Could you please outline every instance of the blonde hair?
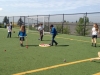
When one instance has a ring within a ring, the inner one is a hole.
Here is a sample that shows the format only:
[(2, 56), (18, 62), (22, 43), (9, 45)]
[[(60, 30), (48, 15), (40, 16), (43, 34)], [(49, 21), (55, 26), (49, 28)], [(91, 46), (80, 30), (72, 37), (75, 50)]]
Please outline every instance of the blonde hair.
[(94, 26), (96, 30), (97, 32), (99, 28), (96, 22), (94, 25)]
[(25, 25), (22, 25), (20, 29), (20, 31), (25, 32), (26, 28), (25, 30)]

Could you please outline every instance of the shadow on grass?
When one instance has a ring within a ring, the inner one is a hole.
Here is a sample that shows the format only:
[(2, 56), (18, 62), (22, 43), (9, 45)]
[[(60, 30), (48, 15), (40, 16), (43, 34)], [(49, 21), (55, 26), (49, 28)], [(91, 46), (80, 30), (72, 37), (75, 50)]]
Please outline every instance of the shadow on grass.
[(93, 61), (91, 62), (99, 63), (100, 65), (100, 61), (99, 60), (97, 61)]
[(14, 38), (20, 38), (18, 37), (11, 37)]
[(66, 47), (70, 45), (68, 45), (57, 45), (57, 47)]
[(24, 45), (27, 46), (35, 46), (36, 47), (40, 45)]
[[(54, 46), (57, 47), (66, 47), (70, 45), (56, 45), (58, 46)], [(40, 45), (24, 45), (24, 48), (26, 46), (30, 46), (28, 47), (33, 46), (38, 47)], [(52, 47), (52, 46), (51, 45), (51, 47)]]
[(50, 40), (41, 40), (44, 41), (52, 41)]
[(100, 64), (100, 61), (99, 60), (95, 62)]

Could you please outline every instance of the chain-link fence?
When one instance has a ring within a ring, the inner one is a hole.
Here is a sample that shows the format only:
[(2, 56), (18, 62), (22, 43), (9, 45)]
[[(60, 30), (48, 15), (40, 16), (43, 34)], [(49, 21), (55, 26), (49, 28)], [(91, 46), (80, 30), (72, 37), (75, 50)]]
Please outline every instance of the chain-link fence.
[[(29, 26), (29, 29), (33, 30), (37, 30), (38, 25), (41, 23), (45, 24), (44, 25), (44, 27), (45, 31), (49, 32), (50, 30), (50, 28), (49, 28), (52, 23), (57, 29), (58, 33), (62, 33), (66, 34), (77, 35), (90, 36), (91, 34), (91, 29), (94, 23), (97, 23), (100, 27), (100, 21), (99, 23), (100, 17), (100, 12), (93, 12), (91, 13), (81, 13), (67, 14), (63, 14), (47, 15), (40, 15), (24, 16), (7, 16), (7, 20), (8, 18), (9, 22), (12, 22), (13, 27), (17, 27), (18, 26), (18, 22), (21, 17), (21, 19), (23, 24), (25, 24), (28, 28)], [(5, 16), (0, 16), (0, 27), (3, 27), (4, 21)]]

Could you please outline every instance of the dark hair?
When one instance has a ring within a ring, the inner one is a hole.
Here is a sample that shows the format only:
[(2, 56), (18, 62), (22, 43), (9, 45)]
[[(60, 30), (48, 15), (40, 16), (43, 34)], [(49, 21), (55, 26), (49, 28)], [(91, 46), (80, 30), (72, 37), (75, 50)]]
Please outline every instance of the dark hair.
[(96, 31), (98, 31), (99, 28), (97, 23), (94, 24), (95, 26)]
[(50, 27), (53, 27), (53, 25), (50, 25)]
[(21, 30), (23, 33), (26, 29), (25, 28), (25, 25), (21, 25), (20, 31)]
[(42, 23), (39, 25), (44, 25)]

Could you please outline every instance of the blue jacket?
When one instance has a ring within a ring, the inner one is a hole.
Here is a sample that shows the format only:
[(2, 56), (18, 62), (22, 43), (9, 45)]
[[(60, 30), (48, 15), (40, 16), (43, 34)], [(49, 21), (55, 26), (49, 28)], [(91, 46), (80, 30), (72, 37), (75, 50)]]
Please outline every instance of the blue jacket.
[(27, 36), (26, 31), (25, 32), (19, 31), (18, 35), (19, 37), (23, 37)]
[(57, 33), (57, 32), (55, 28), (56, 27), (52, 27), (51, 32), (52, 35), (56, 35)]

